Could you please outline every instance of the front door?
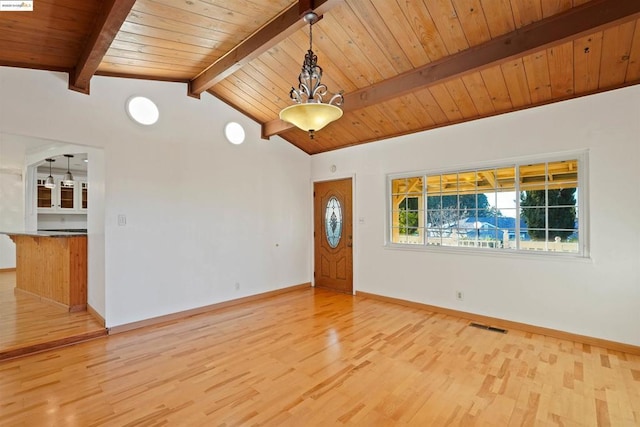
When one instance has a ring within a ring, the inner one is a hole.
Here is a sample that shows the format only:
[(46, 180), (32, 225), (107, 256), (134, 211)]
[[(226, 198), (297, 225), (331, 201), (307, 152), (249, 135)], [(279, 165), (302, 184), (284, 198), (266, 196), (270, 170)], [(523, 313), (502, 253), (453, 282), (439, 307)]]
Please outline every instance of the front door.
[(314, 270), (315, 286), (346, 293), (353, 293), (352, 216), (352, 178), (334, 181), (320, 182), (314, 183)]

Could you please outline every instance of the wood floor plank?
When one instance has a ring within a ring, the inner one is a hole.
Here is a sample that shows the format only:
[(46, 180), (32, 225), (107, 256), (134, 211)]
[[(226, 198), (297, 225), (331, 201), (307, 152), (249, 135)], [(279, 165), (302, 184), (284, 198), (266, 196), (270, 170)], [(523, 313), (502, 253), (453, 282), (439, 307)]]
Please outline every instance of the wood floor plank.
[(308, 425), (636, 425), (640, 424), (640, 356), (514, 330), (502, 334), (470, 327), (464, 319), (360, 296), (352, 296), (315, 289), (304, 289), (221, 309), (180, 320), (134, 330), (96, 340), (0, 363), (0, 425)]
[(62, 346), (106, 335), (107, 331), (92, 315), (85, 311), (69, 313), (66, 308), (41, 300), (36, 296), (14, 291), (16, 278), (15, 271), (9, 272), (0, 272), (0, 360), (16, 357), (21, 355), (45, 350), (49, 348)]

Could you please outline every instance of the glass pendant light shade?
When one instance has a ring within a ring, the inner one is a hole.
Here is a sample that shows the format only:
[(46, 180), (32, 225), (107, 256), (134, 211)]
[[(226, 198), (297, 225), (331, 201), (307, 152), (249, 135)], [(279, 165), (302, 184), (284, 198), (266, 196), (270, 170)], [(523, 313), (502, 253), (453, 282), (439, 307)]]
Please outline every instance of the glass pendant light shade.
[(74, 178), (70, 171), (69, 165), (70, 159), (74, 156), (72, 155), (66, 154), (63, 156), (67, 157), (68, 163), (68, 169), (63, 178), (62, 183), (66, 186), (73, 186), (74, 184)]
[(343, 114), (342, 109), (335, 105), (320, 103), (304, 103), (302, 104), (297, 104), (287, 107), (280, 112), (280, 119), (290, 123), (303, 130), (308, 131), (318, 131), (330, 123), (340, 118)]
[(46, 178), (44, 186), (46, 188), (52, 189), (56, 186), (53, 178), (52, 175), (50, 175)]
[(56, 185), (51, 173), (51, 168), (52, 162), (56, 161), (55, 160), (50, 158), (44, 159), (49, 163), (50, 175), (46, 178), (45, 182), (44, 187), (50, 189), (54, 189)]
[(65, 173), (63, 180), (63, 183), (67, 186), (72, 186), (74, 183), (74, 178), (72, 174), (68, 171), (69, 172)]

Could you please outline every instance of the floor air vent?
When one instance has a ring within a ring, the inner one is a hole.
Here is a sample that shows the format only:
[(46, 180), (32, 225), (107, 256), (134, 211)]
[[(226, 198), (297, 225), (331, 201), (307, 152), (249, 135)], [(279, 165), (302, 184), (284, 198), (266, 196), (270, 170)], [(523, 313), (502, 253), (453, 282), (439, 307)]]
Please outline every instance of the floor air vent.
[(469, 324), (469, 326), (477, 328), (491, 331), (506, 334), (507, 330), (495, 327), (493, 327), (472, 322), (472, 323)]

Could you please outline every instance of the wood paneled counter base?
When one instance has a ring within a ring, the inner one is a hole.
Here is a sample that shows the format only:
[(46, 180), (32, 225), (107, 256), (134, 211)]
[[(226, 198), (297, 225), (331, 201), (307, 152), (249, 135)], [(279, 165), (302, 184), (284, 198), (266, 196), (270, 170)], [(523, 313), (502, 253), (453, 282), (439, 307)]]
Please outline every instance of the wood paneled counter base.
[(87, 298), (87, 235), (71, 234), (41, 235), (37, 233), (31, 234), (13, 234), (7, 233), (16, 245), (16, 291), (23, 291), (65, 306), (71, 311), (86, 310)]

